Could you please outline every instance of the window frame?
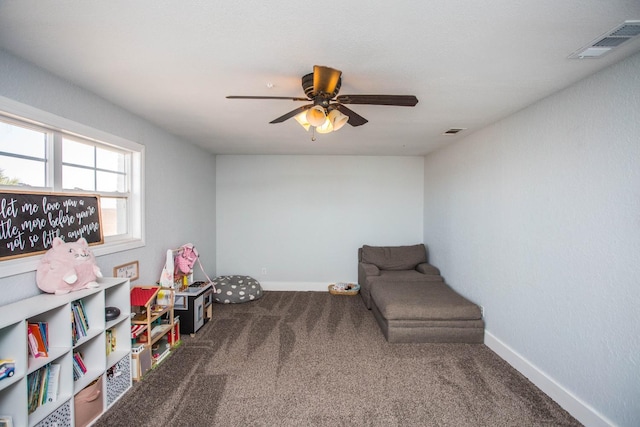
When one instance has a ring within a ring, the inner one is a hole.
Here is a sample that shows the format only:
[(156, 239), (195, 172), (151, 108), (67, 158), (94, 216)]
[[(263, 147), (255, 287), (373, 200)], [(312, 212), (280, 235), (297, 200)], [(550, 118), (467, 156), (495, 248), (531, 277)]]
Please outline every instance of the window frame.
[[(29, 126), (34, 126), (52, 133), (53, 137), (62, 139), (63, 135), (113, 147), (127, 151), (131, 153), (130, 187), (127, 210), (129, 232), (125, 235), (113, 236), (106, 238), (103, 244), (92, 246), (92, 252), (97, 256), (101, 256), (145, 246), (144, 212), (144, 188), (145, 146), (126, 139), (53, 114), (2, 96), (0, 96), (0, 113), (10, 119)], [(8, 260), (0, 261), (0, 278), (35, 270), (43, 254)], [(74, 190), (62, 190), (61, 176), (53, 177), (54, 188), (29, 187), (30, 189), (56, 192), (65, 191), (73, 194)], [(47, 144), (47, 150), (61, 149), (62, 145), (61, 143)], [(61, 153), (55, 151), (54, 158), (61, 162)], [(87, 191), (77, 191), (82, 194)], [(2, 188), (12, 188), (8, 186)]]

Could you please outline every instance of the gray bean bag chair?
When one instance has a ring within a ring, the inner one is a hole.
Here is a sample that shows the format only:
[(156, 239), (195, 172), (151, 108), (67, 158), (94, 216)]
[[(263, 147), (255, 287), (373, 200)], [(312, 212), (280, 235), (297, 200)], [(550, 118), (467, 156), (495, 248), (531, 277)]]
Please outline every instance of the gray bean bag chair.
[(262, 297), (263, 291), (259, 282), (250, 276), (234, 275), (229, 276), (219, 276), (213, 280), (216, 291), (214, 298), (215, 302), (225, 304), (243, 303), (258, 299)]

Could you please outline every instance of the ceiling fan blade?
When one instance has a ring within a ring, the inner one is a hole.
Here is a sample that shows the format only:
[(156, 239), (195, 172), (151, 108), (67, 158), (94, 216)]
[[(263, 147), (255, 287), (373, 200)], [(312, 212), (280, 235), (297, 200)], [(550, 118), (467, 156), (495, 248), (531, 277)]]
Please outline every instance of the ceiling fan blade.
[(339, 70), (324, 66), (314, 65), (313, 79), (314, 95), (318, 95), (322, 92), (326, 94), (333, 94), (340, 78), (342, 72)]
[(345, 106), (340, 104), (330, 104), (337, 109), (342, 113), (349, 117), (348, 122), (351, 126), (360, 126), (365, 124), (369, 121)]
[(414, 106), (418, 103), (418, 99), (412, 95), (339, 95), (336, 99), (339, 103), (346, 104), (359, 104), (378, 105), (401, 106)]
[(271, 124), (280, 123), (289, 119), (295, 116), (300, 113), (313, 107), (313, 103), (308, 105), (302, 106), (294, 110), (293, 110), (286, 114), (273, 120), (270, 122)]
[(283, 100), (302, 101), (309, 101), (309, 98), (289, 97), (265, 96), (226, 96), (227, 99), (279, 99)]

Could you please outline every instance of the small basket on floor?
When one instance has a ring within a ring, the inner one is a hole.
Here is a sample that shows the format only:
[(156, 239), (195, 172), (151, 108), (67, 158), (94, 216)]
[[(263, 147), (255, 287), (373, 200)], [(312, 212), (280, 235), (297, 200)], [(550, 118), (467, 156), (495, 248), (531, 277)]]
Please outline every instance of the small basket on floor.
[(338, 287), (337, 289), (336, 284), (330, 284), (328, 287), (329, 293), (333, 295), (357, 295), (360, 289), (360, 285), (352, 283), (342, 283), (339, 285), (344, 285), (344, 288)]

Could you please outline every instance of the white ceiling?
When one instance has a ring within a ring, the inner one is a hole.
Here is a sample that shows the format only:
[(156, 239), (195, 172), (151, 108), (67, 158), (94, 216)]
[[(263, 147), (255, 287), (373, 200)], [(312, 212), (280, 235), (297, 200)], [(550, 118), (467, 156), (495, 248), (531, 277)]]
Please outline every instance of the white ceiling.
[[(569, 55), (626, 20), (640, 20), (640, 0), (438, 0), (422, 1), (396, 0), (392, 2), (356, 0), (329, 3), (285, 0), (274, 1), (94, 0), (0, 0), (0, 47), (86, 89), (154, 123), (172, 133), (219, 154), (334, 154), (357, 155), (421, 155), (477, 130), (640, 50), (640, 36), (599, 59), (566, 59)], [(318, 136), (316, 141), (293, 119), (275, 125), (268, 122), (306, 103), (286, 100), (228, 100), (225, 95), (244, 95), (304, 97), (299, 78), (313, 70), (313, 65), (324, 65), (343, 70), (341, 94), (412, 94), (420, 100), (416, 107), (352, 105), (348, 106), (370, 122), (360, 127), (347, 126), (334, 133)], [(456, 137), (440, 135), (451, 127), (468, 128)]]

